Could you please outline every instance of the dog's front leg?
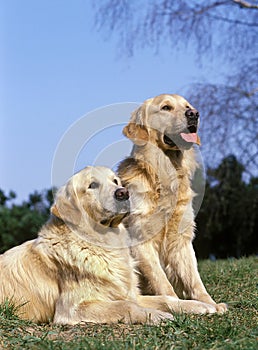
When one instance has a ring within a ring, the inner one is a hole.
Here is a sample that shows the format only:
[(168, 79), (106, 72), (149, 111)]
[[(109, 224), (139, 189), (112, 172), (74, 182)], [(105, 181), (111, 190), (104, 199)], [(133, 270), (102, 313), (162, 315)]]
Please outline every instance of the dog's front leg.
[(166, 272), (172, 284), (175, 283), (171, 275), (175, 276), (178, 281), (176, 290), (180, 296), (189, 299), (197, 300), (205, 303), (210, 304), (215, 306), (217, 311), (221, 313), (227, 311), (227, 305), (223, 303), (217, 304), (211, 297), (208, 293), (202, 281), (198, 271), (197, 262), (194, 250), (191, 241), (185, 241), (183, 236), (182, 239), (182, 244), (177, 245), (176, 249), (171, 251), (169, 256), (170, 264), (168, 264), (166, 268)]
[[(89, 322), (101, 324), (109, 324), (122, 322), (128, 324), (158, 324), (164, 320), (173, 320), (173, 316), (166, 310), (164, 311), (140, 306), (136, 302), (127, 300), (109, 300), (105, 301), (101, 300), (82, 301), (77, 303), (68, 295), (63, 295), (57, 302), (55, 315), (54, 319), (54, 323), (61, 324), (67, 324), (74, 325), (83, 322)], [(71, 301), (67, 303), (68, 299)]]
[(163, 295), (168, 295), (173, 297), (178, 298), (173, 288), (168, 279), (164, 270), (161, 265), (158, 253), (153, 246), (153, 243), (146, 242), (135, 246), (131, 248), (132, 254), (135, 259), (137, 263), (138, 269), (140, 272), (140, 287), (142, 294)]

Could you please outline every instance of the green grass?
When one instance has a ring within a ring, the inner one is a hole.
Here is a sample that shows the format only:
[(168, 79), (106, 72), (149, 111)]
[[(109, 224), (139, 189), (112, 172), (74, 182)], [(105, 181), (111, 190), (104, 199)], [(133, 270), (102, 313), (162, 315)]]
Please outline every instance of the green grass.
[(17, 310), (11, 302), (3, 304), (0, 308), (0, 349), (65, 349), (69, 350), (90, 349), (94, 350), (101, 349), (105, 350), (144, 349), (152, 350), (157, 349), (201, 349), (230, 349), (234, 350), (243, 349), (249, 350), (258, 348), (258, 331), (257, 327), (258, 317), (258, 283), (257, 276), (258, 258), (252, 257), (238, 260), (223, 260), (215, 262), (203, 261), (199, 263), (199, 269), (206, 286), (211, 295), (218, 301), (226, 301), (230, 307), (228, 313), (221, 315), (198, 316), (194, 315), (175, 315), (175, 321), (167, 322), (159, 326), (129, 326), (121, 324), (111, 326), (90, 324), (78, 326), (39, 325), (29, 322), (20, 320), (15, 314)]

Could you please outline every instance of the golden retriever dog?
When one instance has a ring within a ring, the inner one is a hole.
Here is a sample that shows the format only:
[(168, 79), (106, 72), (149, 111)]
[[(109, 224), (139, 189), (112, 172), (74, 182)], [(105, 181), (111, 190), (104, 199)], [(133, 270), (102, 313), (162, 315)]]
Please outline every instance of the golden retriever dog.
[[(193, 144), (201, 144), (197, 133), (199, 124), (199, 113), (189, 102), (179, 95), (163, 94), (147, 100), (133, 113), (129, 122), (122, 132), (134, 143), (131, 156), (120, 163), (118, 170), (123, 185), (127, 187), (130, 193), (132, 206), (132, 211), (127, 220), (127, 224), (132, 242), (132, 254), (137, 262), (138, 269), (141, 274), (141, 290), (143, 294), (158, 295), (168, 295), (174, 297), (182, 307), (182, 311), (189, 312), (198, 312), (198, 301), (213, 306), (220, 314), (228, 309), (225, 303), (216, 304), (207, 292), (198, 272), (196, 259), (192, 244), (195, 225), (192, 204), (194, 194), (191, 188), (191, 179), (197, 166)], [(190, 299), (186, 305), (182, 299)]]
[(171, 314), (149, 308), (144, 308), (137, 304), (137, 277), (134, 271), (134, 263), (127, 247), (127, 232), (121, 222), (128, 213), (129, 209), (129, 198), (128, 191), (122, 187), (119, 178), (109, 169), (102, 167), (87, 167), (72, 177), (65, 186), (58, 191), (55, 202), (51, 209), (52, 214), (49, 221), (43, 226), (39, 233), (38, 238), (11, 249), (0, 256), (0, 302), (9, 299), (16, 304), (21, 305), (19, 309), (20, 317), (38, 322), (46, 322), (53, 321), (62, 324), (75, 324), (81, 322), (111, 323), (121, 321), (125, 322), (140, 323), (151, 321), (155, 323), (163, 319), (173, 319)]
[[(173, 319), (170, 306), (174, 303), (174, 297), (158, 296), (141, 296), (138, 289), (138, 280), (135, 271), (135, 264), (128, 248), (129, 240), (128, 233), (121, 222), (129, 211), (129, 195), (127, 190), (121, 186), (121, 181), (111, 170), (103, 167), (86, 167), (71, 178), (57, 193), (49, 221), (43, 226), (35, 240), (28, 241), (9, 250), (0, 256), (0, 304), (7, 299), (19, 306), (19, 316), (37, 322), (52, 322), (62, 324), (75, 324), (81, 322), (108, 323), (120, 322), (131, 323), (158, 323), (165, 319)], [(214, 312), (204, 304), (199, 307), (198, 312)]]

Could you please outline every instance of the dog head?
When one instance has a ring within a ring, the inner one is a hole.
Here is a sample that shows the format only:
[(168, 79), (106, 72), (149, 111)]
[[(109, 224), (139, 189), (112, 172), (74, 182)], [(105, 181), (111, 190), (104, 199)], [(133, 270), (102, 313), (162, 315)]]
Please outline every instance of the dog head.
[(73, 176), (72, 176), (65, 186), (61, 187), (56, 196), (55, 202), (51, 209), (51, 213), (66, 223), (74, 227), (86, 224), (93, 220), (96, 223), (107, 226), (113, 227), (117, 227), (128, 213), (130, 208), (129, 201), (129, 192), (121, 184), (120, 180), (111, 169), (103, 167), (92, 167), (88, 166)]
[(199, 125), (199, 113), (190, 103), (181, 96), (177, 95), (163, 94), (147, 100), (137, 110), (133, 112), (132, 116), (128, 124), (123, 131), (125, 136), (132, 140), (137, 145), (141, 146), (149, 142), (156, 144), (164, 150), (190, 149), (194, 143), (200, 145), (200, 139), (197, 133)]

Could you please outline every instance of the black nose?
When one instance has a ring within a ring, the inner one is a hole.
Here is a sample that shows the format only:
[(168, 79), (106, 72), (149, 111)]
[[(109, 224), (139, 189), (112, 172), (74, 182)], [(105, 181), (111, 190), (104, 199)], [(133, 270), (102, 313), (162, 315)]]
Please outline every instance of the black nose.
[(195, 109), (190, 109), (190, 108), (186, 110), (185, 115), (187, 118), (188, 125), (190, 123), (196, 123), (198, 120), (199, 116), (199, 112)]
[(127, 189), (125, 188), (119, 188), (115, 191), (114, 195), (116, 200), (123, 201), (128, 200), (129, 198), (129, 193)]

